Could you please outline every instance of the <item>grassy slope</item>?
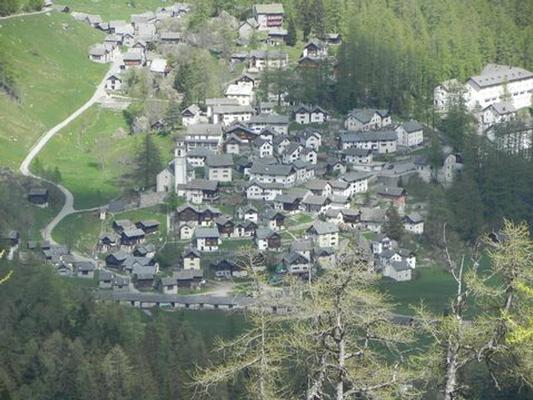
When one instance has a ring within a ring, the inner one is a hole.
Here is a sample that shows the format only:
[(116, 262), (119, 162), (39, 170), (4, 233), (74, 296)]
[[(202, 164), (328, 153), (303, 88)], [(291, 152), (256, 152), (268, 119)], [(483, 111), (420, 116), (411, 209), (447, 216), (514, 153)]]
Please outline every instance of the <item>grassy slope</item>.
[(106, 66), (90, 62), (87, 57), (87, 49), (93, 44), (102, 40), (104, 34), (81, 23), (75, 22), (71, 16), (52, 12), (51, 16), (41, 15), (23, 17), (2, 21), (0, 31), (0, 51), (6, 55), (16, 73), (21, 102), (16, 103), (0, 92), (0, 164), (16, 168), (30, 147), (45, 130), (52, 127), (61, 121), (90, 98), (96, 85), (100, 81), (106, 70)]
[[(128, 168), (128, 164), (134, 156), (140, 136), (132, 136), (127, 134), (127, 126), (123, 117), (122, 113), (104, 109), (98, 106), (94, 106), (74, 121), (51, 140), (38, 157), (46, 168), (59, 168), (62, 176), (62, 183), (75, 195), (75, 208), (87, 208), (99, 206), (120, 194), (117, 180), (124, 172)], [(169, 161), (171, 156), (172, 142), (171, 138), (167, 137), (154, 136), (154, 141), (161, 149), (161, 156), (164, 162)]]
[(101, 15), (103, 19), (115, 20), (120, 19), (126, 19), (132, 14), (141, 13), (145, 11), (155, 11), (156, 8), (161, 6), (174, 4), (172, 1), (154, 0), (134, 0), (135, 7), (130, 7), (127, 0), (63, 0), (59, 3), (70, 7), (72, 11), (82, 12)]

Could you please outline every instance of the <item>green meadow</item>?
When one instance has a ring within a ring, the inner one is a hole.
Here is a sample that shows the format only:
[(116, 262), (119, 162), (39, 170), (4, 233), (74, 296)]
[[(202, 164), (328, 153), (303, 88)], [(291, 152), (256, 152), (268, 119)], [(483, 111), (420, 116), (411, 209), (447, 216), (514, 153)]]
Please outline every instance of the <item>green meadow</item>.
[(157, 7), (167, 6), (173, 4), (173, 1), (157, 0), (100, 0), (62, 0), (59, 4), (71, 7), (71, 11), (81, 12), (100, 15), (105, 20), (109, 20), (128, 19), (131, 14), (136, 14), (148, 11), (155, 11)]
[(89, 61), (87, 53), (89, 47), (103, 39), (103, 33), (75, 20), (69, 15), (57, 13), (37, 15), (13, 18), (0, 22), (0, 53), (14, 72), (19, 99), (12, 99), (0, 91), (0, 155), (1, 165), (16, 169), (36, 139), (48, 129), (59, 123), (88, 100), (109, 67)]

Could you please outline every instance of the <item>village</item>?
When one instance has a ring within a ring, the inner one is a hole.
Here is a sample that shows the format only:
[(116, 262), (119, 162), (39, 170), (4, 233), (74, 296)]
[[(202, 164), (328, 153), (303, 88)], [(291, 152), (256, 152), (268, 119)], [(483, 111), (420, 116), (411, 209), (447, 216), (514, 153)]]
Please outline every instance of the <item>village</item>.
[[(115, 204), (99, 207), (93, 217), (106, 222), (90, 257), (73, 254), (66, 245), (30, 241), (27, 248), (39, 252), (56, 267), (59, 274), (97, 280), (99, 289), (118, 291), (153, 291), (168, 295), (203, 293), (229, 281), (246, 282), (248, 272), (242, 262), (242, 251), (258, 253), (260, 261), (252, 267), (268, 271), (270, 284), (278, 285), (286, 274), (306, 280), (316, 279), (323, 269), (334, 268), (337, 250), (354, 244), (366, 250), (373, 272), (395, 282), (413, 280), (421, 262), (417, 259), (418, 239), (424, 232), (427, 206), (409, 194), (408, 184), (436, 182), (447, 187), (463, 167), (461, 155), (444, 146), (442, 160), (437, 166), (428, 157), (428, 133), (433, 134), (433, 128), (412, 119), (402, 119), (384, 109), (356, 108), (343, 116), (314, 104), (292, 104), (289, 95), (267, 91), (266, 98), (258, 95), (265, 74), (290, 68), (318, 68), (323, 62), (334, 63), (336, 49), (343, 39), (335, 31), (319, 38), (310, 38), (295, 58), (282, 49), (288, 37), (282, 4), (257, 4), (251, 11), (251, 17), (233, 24), (241, 51), (229, 55), (229, 62), (240, 74), (225, 85), (224, 97), (206, 98), (183, 109), (180, 116), (181, 129), (177, 136), (171, 162), (157, 175), (154, 192), (142, 194), (154, 204), (167, 204), (169, 198), (175, 198), (164, 225), (157, 219), (115, 219)], [(105, 79), (106, 95), (111, 99), (124, 99), (125, 74), (133, 69), (150, 71), (156, 83), (170, 73), (173, 63), (164, 56), (188, 40), (186, 32), (174, 29), (176, 20), (186, 17), (192, 6), (176, 3), (156, 10), (132, 15), (130, 21), (116, 20), (105, 21), (98, 15), (71, 12), (74, 18), (106, 33), (105, 42), (93, 45), (88, 51), (88, 58), (95, 63), (110, 63), (116, 67)], [(519, 110), (530, 105), (533, 86), (533, 73), (519, 68), (491, 64), (464, 85), (469, 110), (478, 112), (480, 133), (486, 133), (497, 123), (518, 119)], [(447, 103), (461, 85), (455, 81), (443, 83), (434, 90), (436, 112), (444, 112)], [(173, 268), (160, 269), (158, 254), (164, 236), (166, 245), (176, 249)], [(46, 207), (49, 191), (36, 185), (28, 194), (28, 200), (36, 206)], [(165, 118), (160, 115), (143, 120), (143, 129), (158, 132), (167, 129)], [(17, 232), (10, 232), (9, 237), (15, 249), (20, 243)]]

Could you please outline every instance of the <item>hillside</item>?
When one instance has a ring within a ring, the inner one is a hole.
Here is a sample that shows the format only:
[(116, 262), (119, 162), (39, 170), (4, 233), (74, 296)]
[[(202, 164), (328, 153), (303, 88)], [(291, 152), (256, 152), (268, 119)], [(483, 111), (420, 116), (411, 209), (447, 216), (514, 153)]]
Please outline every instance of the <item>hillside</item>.
[(94, 88), (106, 71), (107, 66), (91, 63), (87, 57), (87, 50), (89, 46), (101, 40), (105, 34), (73, 20), (69, 15), (54, 13), (10, 19), (2, 22), (0, 30), (0, 53), (11, 69), (15, 71), (15, 82), (20, 101), (14, 100), (0, 92), (0, 157), (5, 165), (15, 169), (36, 139), (48, 128), (52, 127), (61, 121), (90, 98)]
[(96, 0), (64, 0), (60, 3), (69, 7), (72, 11), (81, 12), (92, 14), (97, 14), (101, 16), (105, 19), (110, 19), (114, 20), (121, 19), (127, 19), (132, 14), (141, 13), (147, 11), (155, 11), (156, 8), (171, 4), (173, 3), (162, 0), (150, 0), (122, 1)]

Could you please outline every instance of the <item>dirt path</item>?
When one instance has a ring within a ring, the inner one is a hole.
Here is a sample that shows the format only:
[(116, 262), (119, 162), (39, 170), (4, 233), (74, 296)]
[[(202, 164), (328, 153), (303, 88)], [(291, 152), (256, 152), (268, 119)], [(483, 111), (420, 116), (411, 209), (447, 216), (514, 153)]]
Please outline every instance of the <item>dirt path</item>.
[(75, 212), (83, 211), (85, 210), (75, 210), (74, 205), (74, 197), (70, 191), (62, 185), (48, 180), (34, 174), (30, 171), (30, 166), (32, 162), (39, 153), (45, 146), (58, 132), (69, 124), (101, 99), (106, 97), (105, 84), (107, 77), (116, 72), (119, 68), (121, 62), (121, 58), (117, 57), (89, 100), (64, 120), (43, 134), (33, 146), (21, 164), (20, 171), (23, 175), (44, 181), (57, 187), (62, 192), (65, 197), (65, 202), (61, 210), (49, 224), (42, 231), (43, 238), (55, 244), (51, 234), (54, 228), (67, 216)]
[(54, 11), (54, 9), (52, 8), (46, 8), (40, 11), (31, 12), (14, 14), (6, 16), (0, 17), (0, 21), (20, 17), (36, 15), (42, 14)]

